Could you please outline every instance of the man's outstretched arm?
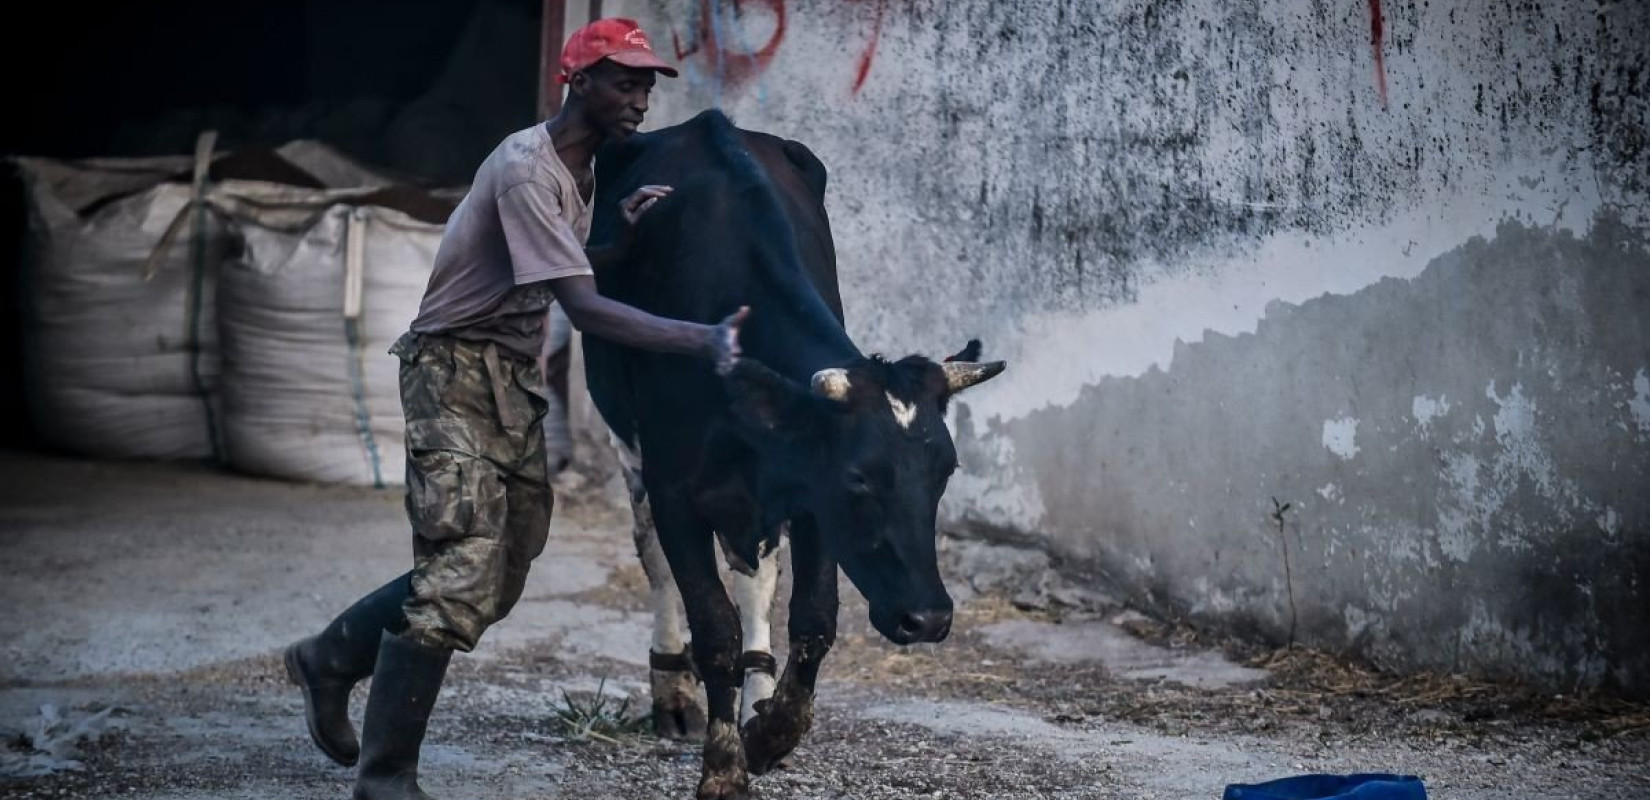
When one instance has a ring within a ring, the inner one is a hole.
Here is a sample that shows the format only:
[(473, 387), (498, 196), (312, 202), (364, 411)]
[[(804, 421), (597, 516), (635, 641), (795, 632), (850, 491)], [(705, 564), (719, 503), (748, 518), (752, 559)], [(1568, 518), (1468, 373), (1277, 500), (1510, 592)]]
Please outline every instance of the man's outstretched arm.
[(714, 326), (659, 317), (600, 295), (591, 276), (583, 275), (550, 280), (549, 285), (572, 325), (583, 333), (642, 350), (700, 356), (711, 360), (720, 374), (730, 370), (740, 353), (738, 342), (739, 327), (749, 314), (749, 308), (742, 308)]

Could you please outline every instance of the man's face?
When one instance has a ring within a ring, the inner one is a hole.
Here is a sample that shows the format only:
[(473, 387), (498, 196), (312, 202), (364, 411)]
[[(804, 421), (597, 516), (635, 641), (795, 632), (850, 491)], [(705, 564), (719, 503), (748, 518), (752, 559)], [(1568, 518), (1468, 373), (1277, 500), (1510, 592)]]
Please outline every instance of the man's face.
[(571, 89), (582, 97), (588, 121), (605, 136), (621, 140), (636, 132), (647, 112), (649, 96), (656, 81), (656, 73), (651, 69), (627, 67), (605, 59), (587, 69), (573, 75)]

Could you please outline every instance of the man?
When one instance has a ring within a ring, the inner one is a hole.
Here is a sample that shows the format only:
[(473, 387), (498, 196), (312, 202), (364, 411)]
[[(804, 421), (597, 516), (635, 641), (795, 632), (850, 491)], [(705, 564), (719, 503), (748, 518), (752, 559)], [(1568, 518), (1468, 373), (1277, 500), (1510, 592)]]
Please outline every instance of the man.
[[(427, 798), (416, 782), (419, 750), (452, 650), (470, 651), (488, 626), (505, 617), (521, 595), (530, 562), (546, 544), (552, 503), (541, 424), (546, 408), (544, 379), (537, 362), (553, 300), (584, 333), (646, 350), (704, 356), (725, 371), (737, 355), (737, 334), (745, 308), (715, 326), (663, 319), (599, 296), (591, 271), (621, 256), (638, 217), (671, 190), (649, 185), (620, 202), (627, 231), (610, 247), (583, 249), (591, 219), (594, 154), (604, 140), (632, 135), (643, 119), (657, 74), (678, 74), (654, 54), (643, 31), (631, 20), (605, 18), (574, 32), (562, 52), (560, 79), (570, 87), (566, 103), (554, 119), (507, 137), (479, 168), (471, 190), (448, 222), (419, 314), (391, 351), (402, 359), (400, 380), (408, 453), (406, 506), (414, 533), (415, 567), (345, 610), (318, 635), (293, 644), (284, 655), (289, 677), (305, 692), (307, 725), (317, 746), (334, 761), (358, 766), (356, 800)], [(346, 712), (350, 688), (369, 675), (374, 676), (359, 744)]]

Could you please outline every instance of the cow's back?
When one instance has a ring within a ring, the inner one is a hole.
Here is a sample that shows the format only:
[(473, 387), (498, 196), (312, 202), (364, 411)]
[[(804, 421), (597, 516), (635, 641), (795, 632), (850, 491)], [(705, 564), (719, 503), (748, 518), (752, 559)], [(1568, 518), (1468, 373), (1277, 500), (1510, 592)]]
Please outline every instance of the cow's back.
[[(804, 146), (762, 133), (738, 130), (720, 112), (708, 111), (685, 123), (607, 146), (597, 158), (598, 197), (591, 242), (610, 242), (621, 226), (617, 202), (644, 184), (672, 185), (676, 191), (643, 216), (628, 260), (596, 275), (601, 293), (665, 318), (714, 323), (745, 304), (754, 310), (740, 338), (746, 353), (784, 372), (808, 342), (834, 337), (844, 341), (833, 244), (823, 203), (826, 169)], [(644, 443), (651, 463), (662, 453), (682, 466), (696, 458), (704, 432), (727, 405), (722, 387), (704, 361), (687, 357), (647, 353), (586, 337), (585, 360), (590, 391), (603, 418), (621, 439), (634, 443), (639, 428), (660, 431), (649, 438), (673, 441)], [(806, 363), (797, 363), (794, 372), (808, 371)]]

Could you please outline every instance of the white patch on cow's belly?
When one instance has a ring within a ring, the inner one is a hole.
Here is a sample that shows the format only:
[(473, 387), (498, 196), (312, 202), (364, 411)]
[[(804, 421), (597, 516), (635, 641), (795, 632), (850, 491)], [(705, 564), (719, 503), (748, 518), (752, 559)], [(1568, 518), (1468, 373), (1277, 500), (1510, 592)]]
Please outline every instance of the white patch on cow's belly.
[(896, 422), (903, 428), (909, 429), (916, 417), (917, 409), (916, 404), (904, 402), (888, 391), (886, 395), (890, 403)]

